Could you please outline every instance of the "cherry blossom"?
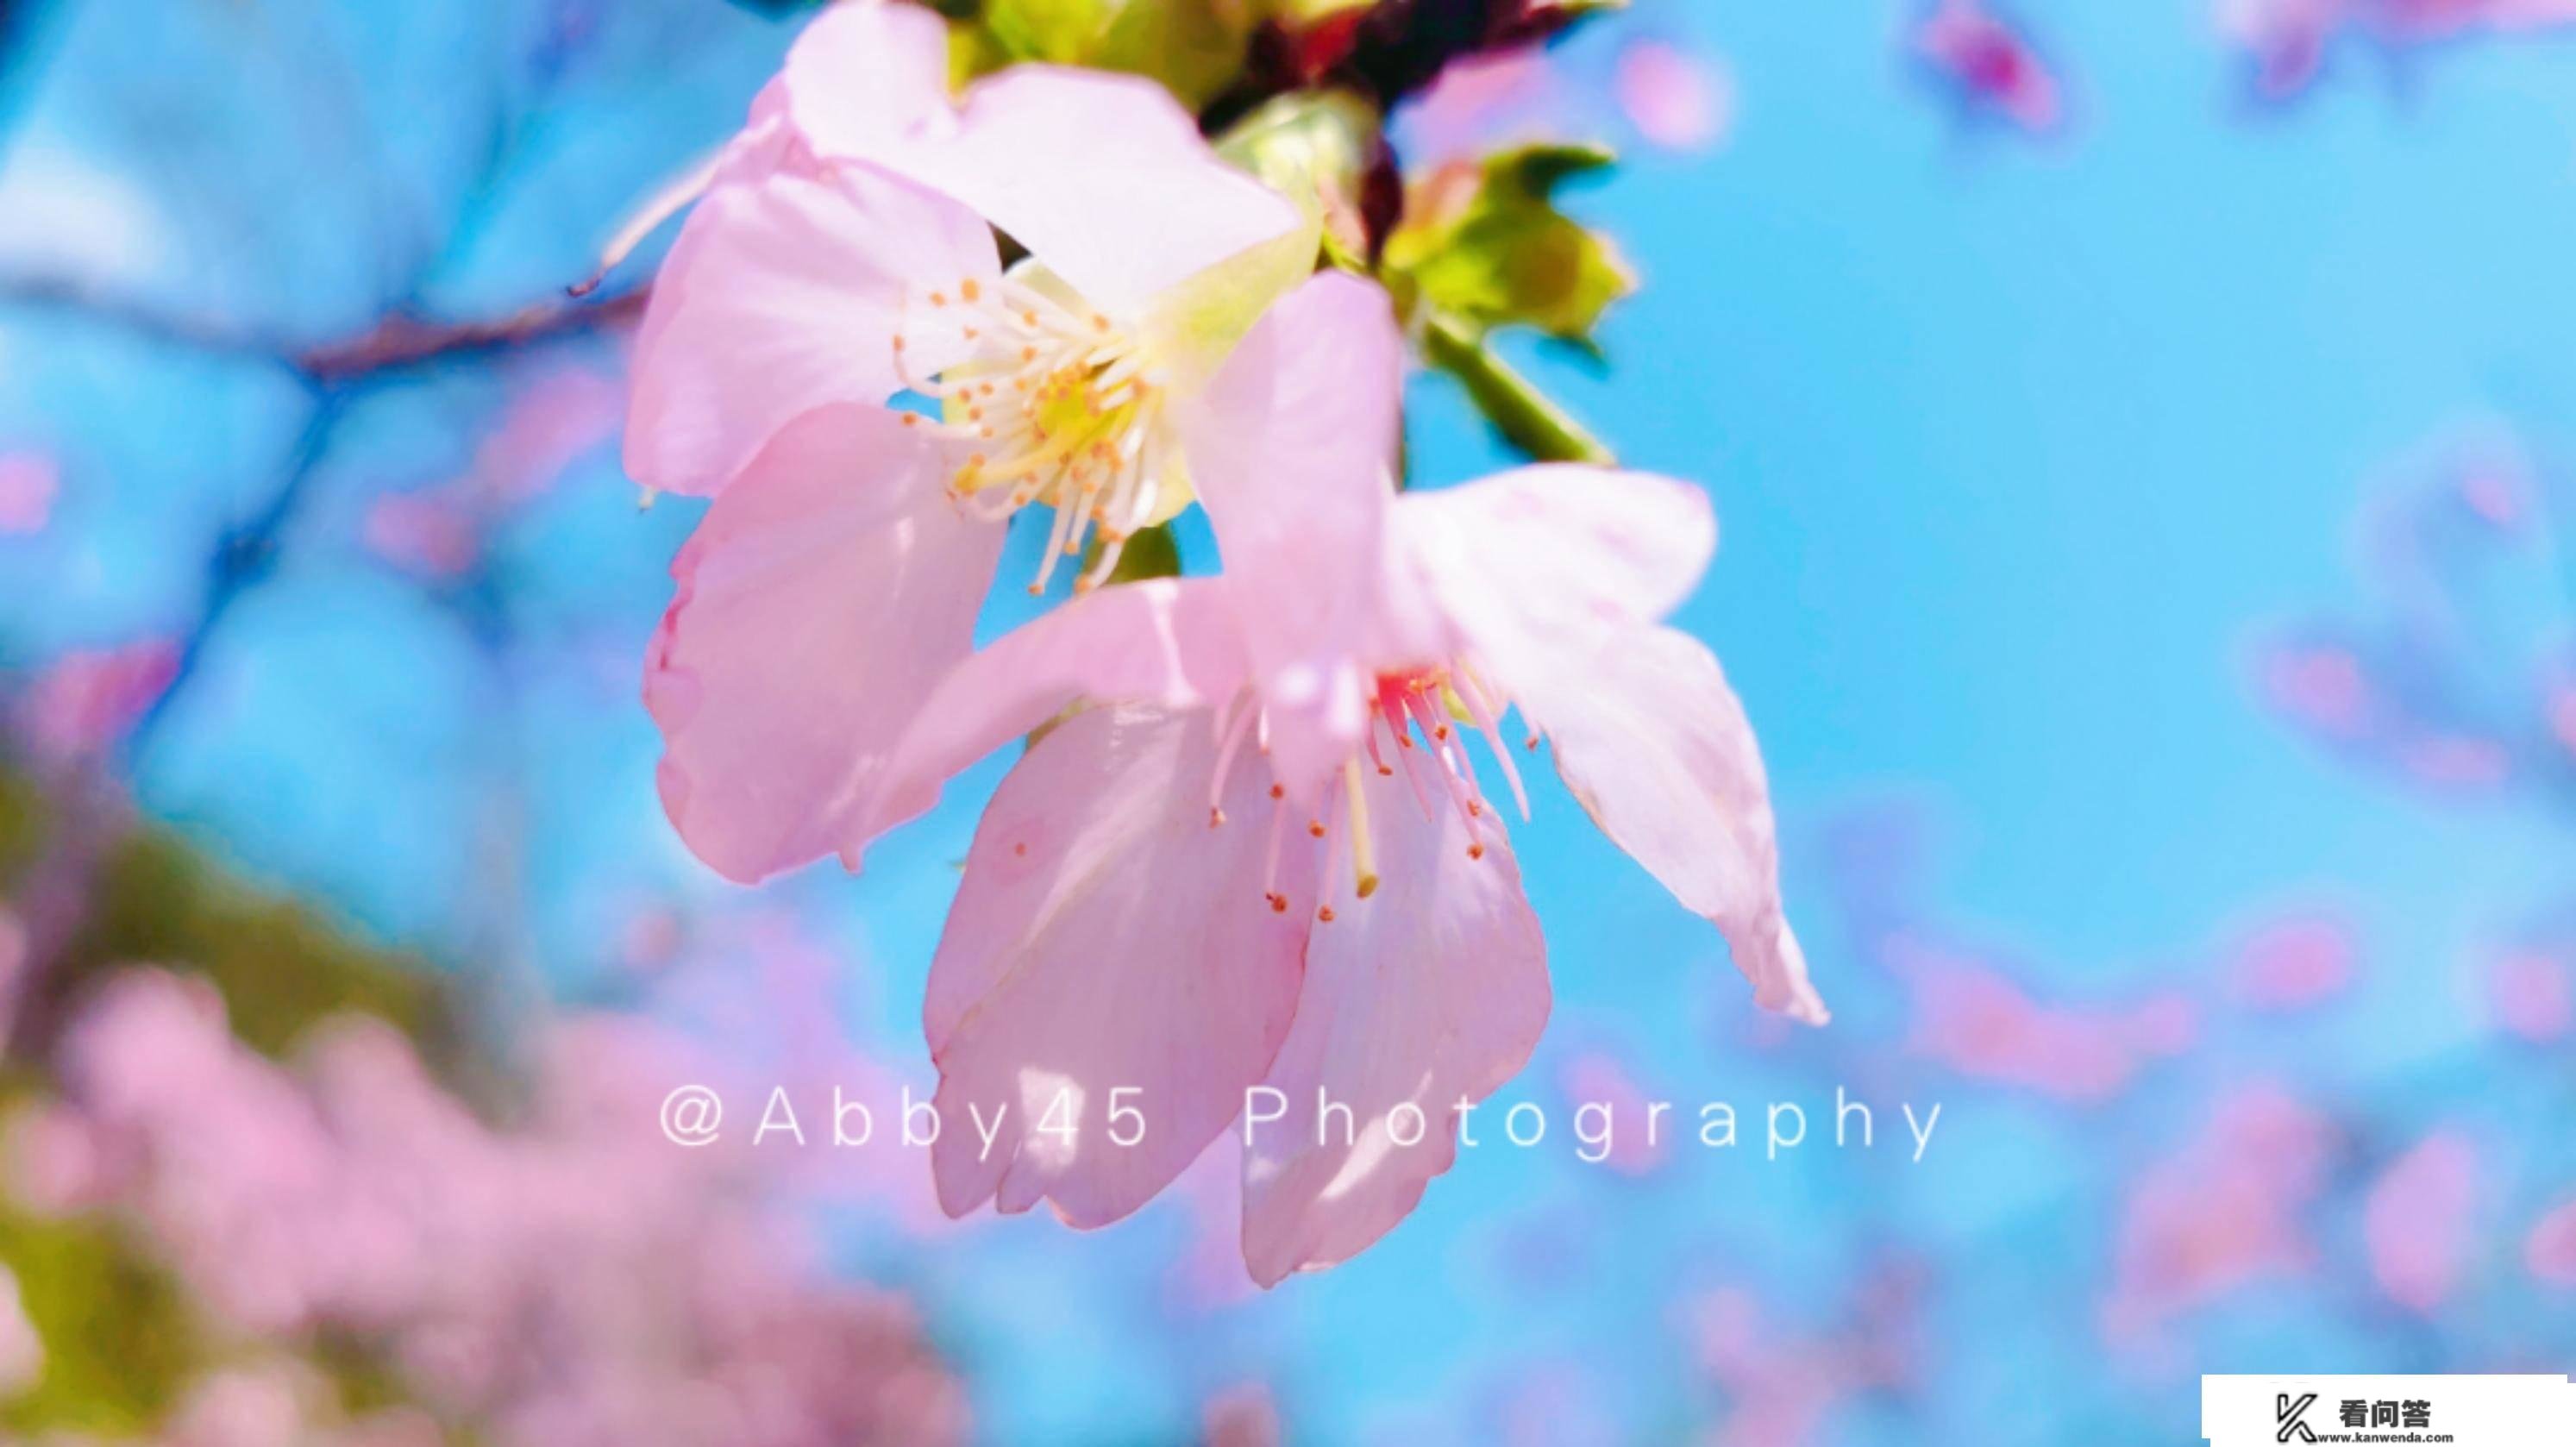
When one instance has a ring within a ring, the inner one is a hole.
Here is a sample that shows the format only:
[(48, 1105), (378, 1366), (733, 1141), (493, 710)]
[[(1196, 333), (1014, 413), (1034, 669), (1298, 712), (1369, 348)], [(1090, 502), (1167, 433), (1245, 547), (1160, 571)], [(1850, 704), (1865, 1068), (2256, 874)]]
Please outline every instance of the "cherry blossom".
[(2018, 27), (1977, 0), (1940, 0), (1913, 30), (1912, 45), (1919, 57), (1948, 81), (1968, 109), (1996, 116), (2028, 132), (2053, 130), (2064, 117), (2060, 83)]
[[(944, 1137), (933, 1158), (945, 1207), (1023, 1210), (1045, 1197), (1076, 1226), (1117, 1220), (1163, 1189), (1266, 1086), (1284, 1113), (1246, 1141), (1245, 1259), (1262, 1283), (1356, 1254), (1400, 1220), (1454, 1155), (1449, 1121), (1521, 1068), (1549, 1013), (1543, 939), (1467, 738), (1479, 735), (1503, 786), (1528, 807), (1503, 716), (1517, 707), (1528, 747), (1551, 737), (1560, 774), (1594, 819), (1690, 907), (1719, 923), (1763, 1005), (1813, 1023), (1826, 1018), (1780, 908), (1768, 789), (1745, 715), (1706, 647), (1657, 621), (1689, 593), (1714, 545), (1705, 497), (1670, 479), (1565, 465), (1528, 468), (1463, 487), (1395, 496), (1384, 481), (1394, 424), (1347, 365), (1258, 335), (1246, 348), (1279, 364), (1264, 384), (1360, 419), (1339, 436), (1345, 465), (1272, 475), (1269, 439), (1256, 430), (1209, 451), (1202, 496), (1233, 547), (1224, 576), (1119, 586), (1077, 601), (1000, 640), (947, 677), (895, 753), (881, 825), (925, 805), (937, 781), (1084, 698), (1098, 705), (1060, 718), (1004, 781), (984, 814), (933, 970), (924, 1012), (945, 1118), (998, 1120), (992, 1143)], [(1335, 284), (1344, 335), (1366, 336), (1367, 287)], [(1116, 1090), (1147, 1122), (1140, 1141), (1110, 1145)], [(1323, 1097), (1350, 1105), (1356, 1129), (1333, 1139), (1317, 1120)]]
[[(913, 5), (866, 0), (831, 7), (808, 28), (721, 158), (665, 263), (639, 334), (626, 465), (646, 487), (717, 497), (673, 569), (678, 589), (648, 662), (646, 698), (668, 744), (660, 791), (684, 840), (725, 876), (748, 882), (836, 850), (848, 858), (884, 755), (920, 696), (966, 651), (1011, 515), (1044, 504), (1054, 517), (1032, 593), (1094, 541), (1078, 590), (1108, 578), (1127, 538), (1188, 506), (1211, 439), (1261, 434), (1288, 446), (1330, 448), (1334, 417), (1296, 412), (1297, 399), (1239, 383), (1238, 345), (1265, 310), (1314, 308), (1315, 225), (1285, 198), (1219, 160), (1169, 94), (1140, 79), (1042, 66), (1015, 67), (948, 98), (943, 24)], [(1003, 269), (995, 232), (1028, 249), (1028, 261)], [(936, 403), (937, 415), (886, 405), (906, 395)], [(1394, 403), (1392, 362), (1370, 378)], [(1330, 330), (1302, 328), (1304, 342), (1333, 346)]]

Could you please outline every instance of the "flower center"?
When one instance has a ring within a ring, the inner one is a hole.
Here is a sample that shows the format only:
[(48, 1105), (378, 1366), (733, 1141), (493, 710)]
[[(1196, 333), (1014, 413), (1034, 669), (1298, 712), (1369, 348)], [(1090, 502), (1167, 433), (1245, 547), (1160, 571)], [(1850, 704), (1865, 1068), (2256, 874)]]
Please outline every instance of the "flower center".
[[(903, 373), (907, 388), (942, 403), (938, 422), (906, 414), (907, 425), (930, 426), (972, 448), (948, 481), (951, 495), (978, 517), (998, 521), (1033, 503), (1051, 506), (1056, 517), (1031, 593), (1042, 593), (1060, 558), (1078, 555), (1096, 528), (1098, 554), (1074, 585), (1085, 591), (1108, 578), (1128, 537), (1185, 506), (1190, 494), (1162, 425), (1167, 394), (1138, 335), (1104, 315), (1016, 279), (987, 284), (966, 278), (953, 290), (930, 290), (908, 304), (908, 315), (961, 336), (971, 349), (963, 361), (925, 379)], [(900, 329), (894, 341), (899, 369), (908, 347)]]
[[(1486, 829), (1498, 829), (1466, 746), (1462, 725), (1480, 732), (1501, 769), (1523, 818), (1528, 817), (1527, 799), (1518, 770), (1500, 734), (1499, 718), (1507, 704), (1462, 659), (1441, 667), (1381, 675), (1364, 746), (1342, 762), (1335, 786), (1322, 791), (1320, 813), (1304, 822), (1306, 846), (1323, 852), (1323, 899), (1317, 900), (1317, 919), (1331, 923), (1333, 883), (1347, 858), (1354, 899), (1368, 900), (1381, 884), (1366, 775), (1404, 776), (1416, 803), (1428, 819), (1438, 808), (1454, 809), (1466, 828), (1469, 858), (1484, 858)], [(1266, 754), (1268, 719), (1257, 699), (1247, 698), (1219, 718), (1220, 748), (1210, 788), (1210, 826), (1220, 828), (1229, 822), (1221, 806), (1227, 779), (1247, 737)], [(1274, 781), (1268, 792), (1273, 803), (1263, 896), (1273, 911), (1285, 913), (1292, 903), (1278, 886), (1280, 854), (1291, 836), (1286, 786)]]

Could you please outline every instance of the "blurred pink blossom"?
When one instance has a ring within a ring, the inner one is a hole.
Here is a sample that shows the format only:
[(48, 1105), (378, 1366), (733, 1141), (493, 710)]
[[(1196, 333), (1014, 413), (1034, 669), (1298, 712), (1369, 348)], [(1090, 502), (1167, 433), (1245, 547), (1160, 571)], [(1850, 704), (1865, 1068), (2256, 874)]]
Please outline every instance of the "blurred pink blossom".
[(1204, 1407), (1201, 1439), (1205, 1447), (1279, 1447), (1282, 1437), (1278, 1410), (1268, 1390), (1255, 1383), (1230, 1389), (1212, 1398)]
[(546, 491), (575, 463), (614, 436), (624, 413), (625, 391), (623, 380), (586, 366), (570, 365), (544, 371), (513, 391), (497, 425), (481, 442), (470, 470), (447, 486), (495, 505), (522, 503)]
[(585, 454), (605, 444), (615, 433), (622, 414), (625, 392), (621, 383), (589, 367), (574, 365), (544, 371), (514, 390), (464, 473), (432, 486), (379, 496), (370, 506), (362, 523), (361, 540), (372, 552), (399, 567), (432, 578), (452, 578), (473, 569), (481, 559), (485, 534), (512, 509), (542, 494)]
[(1776, 1322), (1766, 1321), (1759, 1300), (1749, 1291), (1731, 1288), (1711, 1292), (1693, 1305), (1687, 1325), (1693, 1349), (1703, 1369), (1726, 1392), (1729, 1404), (1722, 1428), (1711, 1437), (1712, 1447), (1792, 1447), (1815, 1440), (1825, 1418), (1846, 1392), (1846, 1384), (1830, 1353), (1784, 1332)]
[(1733, 85), (1715, 62), (1665, 40), (1642, 39), (1629, 43), (1619, 54), (1612, 80), (1612, 93), (1639, 134), (1653, 145), (1672, 151), (1701, 151), (1716, 143), (1729, 128), (1734, 104)]
[(2116, 1347), (2151, 1339), (2165, 1323), (2266, 1275), (2304, 1269), (2313, 1256), (2301, 1214), (2322, 1187), (2335, 1132), (2322, 1115), (2274, 1086), (2241, 1087), (2217, 1101), (2201, 1134), (2172, 1156), (2149, 1167), (2131, 1188), (2115, 1248), (2113, 1286), (2103, 1308), (2104, 1329)]
[(413, 1410), (393, 1409), (348, 1422), (338, 1404), (338, 1387), (323, 1374), (294, 1358), (280, 1358), (251, 1364), (226, 1366), (195, 1383), (163, 1432), (160, 1447), (272, 1447), (289, 1442), (301, 1447), (440, 1447), (445, 1438), (435, 1421)]
[(1621, 47), (1599, 76), (1581, 70), (1565, 50), (1531, 47), (1474, 55), (1455, 62), (1398, 113), (1395, 132), (1408, 169), (1421, 176), (1510, 146), (1576, 134), (1615, 140), (1623, 128), (1646, 146), (1683, 155), (1706, 152), (1725, 140), (1733, 124), (1738, 97), (1725, 66), (1713, 55), (1667, 38), (1639, 37)]
[(2364, 727), (2371, 698), (2369, 685), (2358, 660), (2350, 649), (2328, 644), (2280, 647), (2269, 652), (2262, 664), (2262, 683), (2271, 705), (2292, 719), (2321, 733), (2349, 737), (2359, 734)]
[(2392, 1299), (2419, 1312), (2431, 1313), (2449, 1296), (2473, 1242), (2479, 1161), (2475, 1148), (2464, 1135), (2437, 1130), (2404, 1154), (2369, 1188), (2364, 1207), (2364, 1237), (2373, 1277)]
[(2549, 1285), (2562, 1288), (2576, 1288), (2576, 1199), (2570, 1199), (2548, 1211), (2533, 1225), (2524, 1242), (2524, 1264), (2534, 1277)]
[(2302, 90), (2318, 76), (2336, 40), (2347, 35), (2390, 52), (2479, 35), (2502, 36), (2576, 24), (2576, 0), (2220, 0), (2216, 14), (2221, 34), (2251, 58), (2256, 93), (2270, 99), (2283, 98)]
[(2532, 946), (2508, 950), (2489, 965), (2486, 985), (2491, 1019), (2501, 1029), (2538, 1044), (2562, 1040), (2576, 1021), (2576, 987), (2565, 959), (2551, 950)]
[[(656, 1106), (671, 1081), (706, 1077), (678, 1042), (627, 1019), (570, 1020), (543, 1032), (533, 1093), (515, 1130), (496, 1133), (437, 1086), (402, 1038), (375, 1021), (352, 1020), (316, 1034), (291, 1072), (234, 1043), (212, 992), (169, 975), (133, 971), (114, 980), (66, 1033), (61, 1063), (71, 1125), (89, 1136), (108, 1207), (148, 1234), (214, 1320), (251, 1339), (289, 1340), (327, 1330), (376, 1351), (414, 1398), (510, 1447), (620, 1447), (638, 1441), (730, 1447), (953, 1441), (963, 1429), (959, 1395), (898, 1300), (821, 1275), (806, 1237), (740, 1149), (680, 1150), (656, 1130)], [(292, 1406), (291, 1383), (262, 1379), (235, 1384), (213, 1421), (261, 1421)]]
[(2059, 82), (2017, 26), (1979, 0), (1938, 0), (1916, 27), (1910, 40), (1917, 55), (1946, 80), (1970, 111), (1997, 116), (2031, 133), (2053, 130), (2064, 118)]
[(1446, 67), (1430, 87), (1408, 103), (1399, 116), (1407, 163), (1423, 172), (1543, 134), (1565, 93), (1546, 50), (1533, 47), (1471, 55)]
[(2482, 429), (2438, 440), (2404, 465), (2404, 484), (2371, 499), (2363, 514), (2362, 544), (2378, 606), (2366, 620), (2309, 620), (2262, 644), (2255, 683), (2266, 705), (2316, 742), (2353, 761), (2446, 797), (2491, 796), (2556, 764), (2576, 734), (2576, 710), (2566, 706), (2570, 659), (2531, 625), (2559, 594), (2546, 543), (2533, 528), (2545, 472), (2519, 440)]
[(57, 761), (93, 753), (114, 743), (157, 701), (176, 676), (181, 653), (175, 644), (161, 640), (147, 640), (106, 649), (72, 651), (57, 658), (35, 678), (25, 704), (24, 735), (39, 757)]
[(2351, 928), (2341, 919), (2317, 915), (2301, 915), (2269, 922), (2254, 930), (2234, 951), (2231, 985), (2236, 998), (2261, 1009), (2287, 1011), (2310, 1007), (2342, 991), (2352, 982), (2356, 946)]
[(412, 572), (435, 578), (455, 577), (469, 571), (481, 557), (481, 518), (470, 508), (442, 491), (385, 494), (370, 504), (362, 526), (362, 540), (369, 549), (387, 561)]
[(2149, 1062), (2186, 1049), (2197, 1030), (2194, 1008), (2179, 995), (2158, 996), (2124, 1008), (2070, 1008), (2041, 1005), (2005, 974), (1973, 958), (1901, 938), (1886, 947), (1890, 964), (1911, 986), (1915, 1010), (1912, 1048), (1967, 1076), (2012, 1084), (2071, 1101), (2098, 1102), (2120, 1093)]
[(23, 452), (0, 455), (0, 535), (39, 533), (48, 525), (59, 488), (59, 471), (53, 459), (42, 454)]
[(1920, 1287), (1916, 1272), (1901, 1265), (1881, 1265), (1862, 1278), (1842, 1321), (1823, 1331), (1803, 1330), (1768, 1313), (1752, 1291), (1730, 1286), (1696, 1295), (1684, 1302), (1681, 1329), (1685, 1347), (1702, 1372), (1724, 1393), (1727, 1405), (1717, 1430), (1700, 1439), (1712, 1447), (1794, 1447), (1826, 1440), (1821, 1434), (1833, 1410), (1853, 1394), (1899, 1388), (1915, 1376)]

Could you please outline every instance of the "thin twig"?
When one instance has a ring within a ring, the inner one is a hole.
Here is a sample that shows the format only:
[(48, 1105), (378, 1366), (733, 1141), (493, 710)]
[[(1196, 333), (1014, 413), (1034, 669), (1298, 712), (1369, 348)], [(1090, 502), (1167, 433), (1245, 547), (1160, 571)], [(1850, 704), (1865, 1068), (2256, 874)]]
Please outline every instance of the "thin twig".
[(251, 327), (162, 308), (70, 278), (34, 277), (0, 280), (0, 305), (65, 314), (105, 322), (158, 342), (201, 352), (275, 363), (326, 389), (430, 364), (482, 358), (497, 352), (622, 327), (640, 316), (648, 289), (642, 287), (602, 299), (545, 301), (492, 321), (439, 322), (400, 312), (387, 313), (365, 331), (337, 341), (308, 345)]

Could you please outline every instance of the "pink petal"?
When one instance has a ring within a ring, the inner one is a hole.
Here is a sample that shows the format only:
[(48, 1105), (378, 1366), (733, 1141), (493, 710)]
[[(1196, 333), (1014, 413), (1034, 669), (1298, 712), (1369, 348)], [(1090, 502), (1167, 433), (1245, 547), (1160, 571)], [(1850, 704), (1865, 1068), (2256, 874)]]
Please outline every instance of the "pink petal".
[(866, 157), (907, 131), (947, 110), (949, 50), (946, 26), (939, 16), (921, 5), (870, 0), (845, 0), (825, 7), (799, 36), (787, 56), (780, 87), (787, 114), (810, 146), (824, 155)]
[[(1205, 708), (1234, 695), (1245, 673), (1224, 579), (1150, 580), (1109, 587), (1057, 608), (972, 655), (947, 675), (922, 703), (917, 721), (894, 751), (870, 826), (858, 832), (861, 842), (930, 808), (947, 778), (1056, 716), (1078, 699), (1151, 704), (1174, 710)], [(855, 847), (843, 857), (854, 870), (859, 862)]]
[(907, 313), (905, 296), (998, 276), (998, 258), (990, 233), (970, 211), (869, 167), (847, 166), (811, 175), (782, 173), (713, 187), (691, 214), (661, 271), (637, 340), (625, 461), (630, 477), (645, 486), (694, 496), (719, 491), (789, 420), (815, 406), (838, 402), (883, 403), (906, 385), (893, 341), (903, 331), (917, 376), (962, 358), (965, 342), (948, 328), (932, 328), (917, 301)]
[(2452, 1294), (2478, 1243), (2477, 1212), (2481, 1161), (2473, 1143), (2460, 1132), (2445, 1129), (2429, 1135), (2393, 1163), (2369, 1190), (2363, 1207), (2363, 1232), (2371, 1272), (2383, 1291), (2402, 1305), (2430, 1315)]
[(1096, 306), (1133, 318), (1158, 294), (1202, 270), (1294, 228), (1301, 219), (1290, 202), (1215, 156), (1189, 114), (1159, 85), (1141, 78), (1031, 64), (1013, 67), (970, 88), (956, 130), (883, 156), (886, 163), (975, 209)]
[(2576, 1286), (2576, 1199), (2557, 1205), (2537, 1221), (2524, 1240), (2524, 1256), (2526, 1267), (2534, 1277), (2549, 1285), (2562, 1288)]
[(1235, 351), (1202, 400), (1182, 421), (1190, 475), (1218, 537), (1226, 574), (1241, 590), (1244, 637), (1268, 708), (1275, 770), (1294, 788), (1306, 790), (1349, 754), (1365, 727), (1367, 689), (1356, 656), (1379, 605), (1391, 468), (1399, 440), (1402, 343), (1385, 293), (1370, 281), (1327, 271), (1277, 302)]
[(1779, 892), (1774, 822), (1764, 769), (1750, 725), (1714, 654), (1694, 638), (1670, 628), (1603, 630), (1586, 651), (1557, 658), (1538, 674), (1505, 673), (1500, 683), (1553, 741), (1559, 774), (1598, 826), (1694, 911), (1711, 919), (1727, 937), (1738, 969), (1754, 984), (1758, 1005), (1819, 1025), (1829, 1016), (1808, 978), (1803, 952), (1784, 918)]
[(53, 459), (41, 453), (21, 452), (0, 455), (0, 535), (41, 533), (49, 523), (59, 490), (60, 473)]
[[(1344, 1261), (1380, 1238), (1412, 1210), (1429, 1182), (1453, 1163), (1455, 1105), (1489, 1096), (1523, 1066), (1541, 1034), (1550, 1004), (1543, 934), (1523, 894), (1515, 861), (1497, 829), (1483, 831), (1483, 858), (1469, 858), (1470, 838), (1456, 810), (1441, 809), (1426, 817), (1402, 786), (1368, 776), (1382, 883), (1370, 899), (1356, 900), (1345, 879), (1332, 903), (1336, 918), (1313, 927), (1296, 1020), (1266, 1083), (1286, 1096), (1286, 1115), (1254, 1125), (1245, 1165), (1244, 1256), (1253, 1277), (1267, 1287), (1295, 1271)], [(1347, 1138), (1334, 1111), (1318, 1144), (1318, 1090), (1350, 1109), (1354, 1132)], [(1417, 1134), (1409, 1111), (1389, 1119), (1407, 1101), (1419, 1107), (1426, 1127), (1412, 1146), (1396, 1143)], [(1472, 1122), (1480, 1140), (1493, 1140), (1501, 1123), (1489, 1118)]]
[(1406, 493), (1396, 506), (1397, 530), (1448, 609), (1479, 635), (1480, 646), (1511, 656), (1560, 651), (1605, 624), (1655, 623), (1676, 608), (1696, 586), (1715, 548), (1716, 524), (1704, 492), (1668, 477), (1554, 463), (1517, 469), (1462, 486)]
[[(1306, 917), (1274, 911), (1265, 896), (1267, 773), (1253, 766), (1231, 770), (1224, 803), (1233, 821), (1212, 828), (1207, 797), (1217, 746), (1205, 714), (1123, 706), (1082, 711), (1046, 735), (1007, 776), (983, 817), (931, 975), (924, 1028), (942, 1075), (936, 1103), (943, 1127), (933, 1158), (942, 1206), (960, 1216), (989, 1198), (1010, 1213), (1047, 1197), (1073, 1226), (1098, 1227), (1134, 1211), (1175, 1179), (1235, 1115), (1286, 1036), (1296, 1003)], [(1281, 867), (1311, 873), (1311, 851), (1292, 851)], [(1305, 898), (1310, 879), (1287, 886)]]
[(810, 412), (785, 428), (714, 504), (672, 566), (679, 589), (650, 651), (644, 696), (667, 744), (659, 776), (665, 808), (691, 849), (725, 876), (746, 883), (847, 846), (864, 822), (885, 760), (925, 693), (971, 649), (973, 626), (1006, 530), (961, 518), (943, 492), (944, 453), (889, 412), (847, 404)]
[(1731, 89), (1725, 76), (1710, 61), (1663, 40), (1640, 40), (1629, 45), (1618, 58), (1612, 82), (1613, 92), (1631, 122), (1649, 143), (1671, 150), (1696, 151), (1709, 147), (1724, 134), (1732, 106)]
[(1780, 908), (1773, 823), (1762, 765), (1749, 725), (1714, 656), (1684, 633), (1642, 626), (1672, 609), (1695, 584), (1714, 546), (1715, 525), (1702, 494), (1684, 484), (1644, 474), (1558, 465), (1522, 469), (1464, 487), (1405, 495), (1395, 513), (1404, 544), (1493, 682), (1555, 740), (1559, 772), (1598, 824), (1690, 907), (1718, 923), (1763, 1005), (1815, 1024), (1827, 1018)]

